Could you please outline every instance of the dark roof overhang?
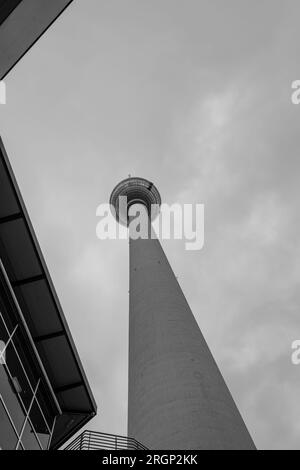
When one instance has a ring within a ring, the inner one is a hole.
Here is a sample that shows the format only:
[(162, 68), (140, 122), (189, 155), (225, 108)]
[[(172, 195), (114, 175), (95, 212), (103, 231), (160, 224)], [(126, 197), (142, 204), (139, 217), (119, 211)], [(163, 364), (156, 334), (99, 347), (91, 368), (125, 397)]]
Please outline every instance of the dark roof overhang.
[(74, 0), (2, 0), (0, 3), (0, 80), (4, 78), (7, 74), (26, 53), (45, 32), (69, 5)]

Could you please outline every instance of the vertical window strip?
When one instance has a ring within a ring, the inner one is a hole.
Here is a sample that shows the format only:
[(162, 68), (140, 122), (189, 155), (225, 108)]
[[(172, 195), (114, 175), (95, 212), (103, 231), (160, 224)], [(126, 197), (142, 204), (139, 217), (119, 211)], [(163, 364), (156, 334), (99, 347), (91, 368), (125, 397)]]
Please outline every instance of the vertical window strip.
[(9, 336), (10, 336), (10, 332), (7, 326), (6, 321), (5, 321), (1, 312), (0, 310), (0, 316), (4, 325), (5, 328), (8, 335)]
[[(27, 410), (22, 398), (18, 392), (18, 398), (21, 404), (21, 406), (23, 409), (25, 415), (26, 417), (27, 411)], [(13, 376), (11, 374), (9, 367), (6, 365), (4, 365), (6, 372), (7, 372), (10, 379), (12, 383), (14, 383)], [(34, 394), (34, 390), (32, 388), (30, 383), (30, 387), (31, 389), (33, 394)]]
[[(27, 410), (21, 396), (18, 393), (18, 397), (25, 416), (23, 425), (21, 430), (20, 436), (17, 432), (18, 442), (16, 446), (16, 450), (21, 439), (21, 435), (22, 435), (26, 425), (28, 421), (29, 421), (35, 436), (41, 449), (43, 449), (43, 447), (33, 425), (29, 416), (32, 407), (34, 402), (37, 404), (41, 412), (42, 411), (37, 398), (36, 397), (37, 392), (40, 381), (40, 378), (38, 381), (34, 391), (32, 387), (27, 375), (20, 358), (18, 354), (18, 359), (21, 363), (22, 367), (27, 379), (33, 394), (30, 404)], [(4, 367), (8, 374), (11, 381), (13, 382), (13, 378), (7, 365)], [(45, 418), (44, 414), (42, 413), (43, 418), (48, 430), (50, 436), (51, 431)], [(22, 448), (24, 449), (23, 443), (21, 441)], [(7, 409), (6, 405), (5, 407), (6, 411)], [(15, 349), (15, 344), (14, 347)], [(14, 428), (15, 430), (15, 425)]]
[[(20, 364), (28, 382), (32, 392), (34, 395), (34, 390), (32, 386), (31, 382), (28, 376), (25, 368), (17, 350), (15, 345), (13, 341), (12, 340), (13, 347), (16, 354), (18, 358)], [(37, 403), (42, 415), (45, 422), (47, 428), (50, 434), (51, 431), (49, 427), (44, 414), (39, 403), (38, 399), (36, 399), (36, 403)], [(40, 379), (39, 380), (40, 382)]]
[(47, 449), (48, 450), (50, 449), (51, 441), (52, 441), (52, 437), (53, 435), (56, 422), (57, 416), (55, 416), (53, 422), (51, 432), (49, 438)]
[[(20, 436), (15, 426), (11, 416), (7, 407), (3, 399), (1, 393), (0, 396), (0, 400), (2, 404), (6, 414), (15, 433), (18, 440), (17, 444), (16, 445), (15, 449), (17, 449), (20, 437)], [(21, 444), (21, 445), (24, 451), (24, 447), (22, 443)]]
[[(5, 346), (0, 352), (0, 358), (2, 361), (5, 357), (5, 352), (8, 346), (12, 340), (13, 337), (18, 327), (18, 325), (17, 324), (11, 334), (8, 331), (9, 337), (7, 341), (6, 340)], [(1, 312), (0, 314), (1, 316)], [(6, 325), (5, 326), (6, 328)]]
[[(40, 381), (40, 379), (39, 379), (37, 384), (27, 412), (25, 418), (20, 434), (18, 442), (16, 446), (16, 450), (21, 441), (24, 430), (28, 421), (29, 421), (31, 426), (32, 426), (31, 421), (29, 418), (29, 414), (33, 405)], [(42, 447), (38, 438), (38, 442), (41, 448), (43, 448)], [(35, 431), (33, 427), (32, 428), (33, 430), (36, 437), (37, 437)], [(23, 448), (23, 445), (22, 446)]]
[[(19, 325), (18, 326), (17, 324), (12, 333), (10, 333), (2, 314), (0, 310), (0, 314), (2, 321), (9, 336), (9, 338), (5, 345), (5, 348), (1, 351), (0, 352), (0, 359), (4, 356), (5, 352), (5, 351), (7, 347), (11, 341)], [(34, 395), (34, 388), (33, 388), (30, 380), (27, 373), (22, 361), (16, 347), (13, 341), (12, 342), (13, 347), (23, 371), (31, 390)], [(51, 430), (46, 419), (41, 407), (38, 399), (36, 399), (36, 402), (42, 415), (44, 421), (48, 430), (49, 434), (51, 433)], [(12, 377), (9, 370), (9, 375), (11, 379)], [(23, 403), (22, 401), (23, 407), (25, 409), (26, 409)]]

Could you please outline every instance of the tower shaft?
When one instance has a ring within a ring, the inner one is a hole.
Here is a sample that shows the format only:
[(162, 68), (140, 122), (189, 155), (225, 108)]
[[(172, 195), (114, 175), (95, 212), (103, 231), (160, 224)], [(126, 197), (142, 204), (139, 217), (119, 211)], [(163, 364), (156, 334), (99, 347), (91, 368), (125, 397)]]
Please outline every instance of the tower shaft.
[(166, 257), (158, 239), (130, 239), (129, 365), (128, 422), (128, 434), (152, 449), (255, 449), (254, 444), (230, 393), (200, 330)]

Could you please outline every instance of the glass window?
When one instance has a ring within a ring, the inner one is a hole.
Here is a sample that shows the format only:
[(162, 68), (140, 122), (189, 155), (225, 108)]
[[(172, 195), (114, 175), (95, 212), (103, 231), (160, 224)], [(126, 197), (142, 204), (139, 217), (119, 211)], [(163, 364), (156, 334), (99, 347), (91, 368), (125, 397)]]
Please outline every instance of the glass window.
[(0, 449), (3, 450), (10, 450), (15, 449), (18, 439), (1, 400), (1, 397), (0, 399)]
[(12, 382), (8, 375), (6, 365), (0, 365), (0, 393), (8, 411), (11, 417), (18, 432), (20, 432), (21, 429), (25, 420), (25, 414), (22, 408), (16, 392), (15, 387)]
[(13, 313), (7, 293), (3, 292), (0, 277), (0, 449), (47, 449), (48, 447), (54, 419), (52, 404), (49, 400), (49, 393), (48, 386), (40, 375), (40, 370), (32, 350), (27, 334), (22, 323), (16, 324), (17, 319)]
[(47, 396), (45, 386), (43, 382), (40, 382), (36, 395), (36, 399), (40, 408), (42, 412), (42, 414), (47, 424), (47, 428), (50, 433), (51, 433), (53, 427), (54, 419), (53, 413), (51, 413), (51, 408), (50, 410), (49, 405), (46, 401), (45, 398)]
[[(17, 324), (15, 320), (9, 316), (7, 309), (4, 304), (4, 299), (2, 299), (1, 294), (1, 288), (0, 291), (0, 339), (6, 341), (8, 337), (13, 331), (16, 325)], [(7, 323), (7, 322), (9, 318), (9, 323)]]
[(25, 450), (40, 450), (41, 448), (38, 442), (32, 427), (29, 421), (27, 421), (21, 437), (21, 441)]
[[(8, 364), (12, 363), (13, 358), (11, 353), (12, 343), (8, 342), (10, 338), (5, 325), (1, 313), (0, 315), (0, 340), (3, 341), (2, 347), (4, 343), (5, 352), (1, 357), (0, 366), (0, 393), (10, 416), (18, 432), (20, 431), (25, 419), (25, 414), (18, 398), (18, 391), (20, 387), (17, 377), (10, 374)], [(1, 346), (2, 354), (4, 350)]]
[(42, 414), (38, 405), (37, 401), (35, 400), (30, 411), (29, 416), (32, 424), (41, 444), (43, 448), (43, 449), (47, 449), (50, 435), (46, 422)]
[(28, 409), (32, 400), (33, 392), (15, 350), (14, 344), (11, 341), (6, 348), (6, 367), (9, 372), (12, 387), (17, 397), (21, 398), (22, 402), (27, 410)]
[(6, 329), (4, 322), (2, 318), (1, 309), (0, 312), (0, 355), (1, 353), (0, 360), (0, 364), (1, 364), (5, 363), (5, 354), (4, 349), (9, 337), (9, 335)]

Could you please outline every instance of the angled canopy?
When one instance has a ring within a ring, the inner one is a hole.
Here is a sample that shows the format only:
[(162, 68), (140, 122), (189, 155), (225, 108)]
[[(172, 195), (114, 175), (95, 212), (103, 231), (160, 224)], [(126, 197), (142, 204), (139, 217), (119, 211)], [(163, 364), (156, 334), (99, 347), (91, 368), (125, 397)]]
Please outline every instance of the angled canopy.
[(64, 10), (73, 0), (0, 0), (0, 80), (4, 78), (7, 74), (31, 47), (52, 24)]

